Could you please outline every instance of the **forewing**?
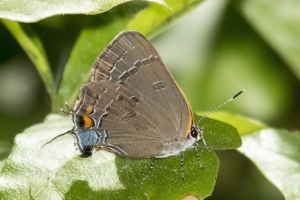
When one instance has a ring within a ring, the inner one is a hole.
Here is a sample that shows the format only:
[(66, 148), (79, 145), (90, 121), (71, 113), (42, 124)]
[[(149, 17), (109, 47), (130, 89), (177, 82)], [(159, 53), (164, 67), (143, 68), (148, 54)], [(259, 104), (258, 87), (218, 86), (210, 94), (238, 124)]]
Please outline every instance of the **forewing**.
[(174, 80), (156, 51), (152, 46), (139, 32), (129, 31), (118, 35), (99, 57), (95, 63), (92, 73), (92, 82), (100, 82), (104, 80), (122, 85), (129, 91), (133, 91), (140, 96), (147, 100), (146, 104), (140, 106), (139, 110), (135, 110), (144, 115), (148, 116), (148, 120), (153, 124), (157, 121), (155, 118), (161, 119), (156, 115), (149, 115), (149, 111), (153, 110), (160, 109), (158, 115), (163, 115), (163, 122), (167, 128), (167, 132), (163, 129), (159, 132), (155, 132), (152, 134), (161, 135), (168, 140), (174, 139), (174, 137), (181, 137), (187, 135), (191, 126), (193, 118), (188, 102)]

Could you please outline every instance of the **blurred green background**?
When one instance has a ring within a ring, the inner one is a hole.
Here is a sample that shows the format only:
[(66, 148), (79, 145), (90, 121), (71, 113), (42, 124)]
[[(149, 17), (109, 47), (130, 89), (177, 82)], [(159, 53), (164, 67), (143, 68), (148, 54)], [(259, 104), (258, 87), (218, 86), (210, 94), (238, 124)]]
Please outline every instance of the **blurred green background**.
[[(253, 21), (245, 16), (238, 1), (227, 1), (211, 0), (203, 3), (189, 14), (181, 18), (174, 24), (155, 37), (151, 42), (160, 54), (165, 63), (187, 97), (194, 111), (209, 111), (229, 98), (241, 89), (245, 89), (246, 93), (221, 109), (249, 117), (267, 124), (271, 127), (295, 130), (300, 130), (300, 106), (299, 79), (288, 61), (282, 57), (281, 53), (275, 50), (266, 33), (261, 33)], [(50, 102), (43, 83), (34, 66), (19, 45), (4, 26), (0, 23), (0, 133), (2, 157), (8, 155), (15, 136), (26, 128), (43, 120), (50, 111)], [(236, 151), (219, 151), (218, 153), (221, 163), (220, 169), (215, 191), (209, 199), (283, 199), (282, 194), (272, 185), (263, 176), (249, 160)], [(57, 88), (66, 62), (74, 44), (82, 28), (88, 20), (90, 16), (82, 15), (55, 16), (29, 25), (36, 31), (41, 38), (51, 65)], [(269, 28), (270, 34), (276, 30)]]

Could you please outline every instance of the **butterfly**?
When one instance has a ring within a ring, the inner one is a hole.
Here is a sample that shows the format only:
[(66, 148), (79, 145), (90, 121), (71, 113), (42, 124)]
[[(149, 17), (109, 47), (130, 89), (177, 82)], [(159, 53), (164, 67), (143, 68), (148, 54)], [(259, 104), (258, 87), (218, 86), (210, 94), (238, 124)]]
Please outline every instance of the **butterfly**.
[[(74, 109), (70, 109), (70, 113), (74, 125), (72, 129), (53, 138), (50, 142), (59, 137), (66, 134), (72, 134), (76, 136), (78, 146), (82, 157), (88, 157), (98, 150), (106, 150), (119, 156), (131, 158), (161, 158), (178, 155), (182, 155), (182, 173), (183, 171), (183, 154), (187, 149), (192, 148), (197, 141), (202, 140), (206, 147), (206, 143), (203, 137), (203, 129), (198, 126), (194, 121), (194, 117), (189, 103), (163, 62), (160, 56), (154, 48), (143, 35), (135, 31), (125, 31), (116, 36), (97, 59), (93, 67), (91, 77), (91, 82), (83, 85), (81, 89), (79, 101), (76, 102)], [(238, 96), (241, 92), (234, 97)]]

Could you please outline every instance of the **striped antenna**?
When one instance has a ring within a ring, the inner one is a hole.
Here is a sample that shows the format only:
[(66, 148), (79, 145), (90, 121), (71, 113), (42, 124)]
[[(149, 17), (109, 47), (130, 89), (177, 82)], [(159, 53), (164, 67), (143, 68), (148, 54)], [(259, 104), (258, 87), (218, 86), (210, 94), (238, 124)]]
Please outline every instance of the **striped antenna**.
[(71, 108), (69, 106), (67, 102), (65, 102), (65, 104), (66, 108), (71, 112), (67, 112), (65, 111), (61, 108), (60, 107), (60, 111), (64, 113), (69, 115), (73, 114), (74, 110)]
[(240, 91), (231, 98), (221, 104), (212, 110), (210, 111), (199, 119), (196, 124), (200, 124), (198, 123), (205, 118), (210, 114), (221, 107), (228, 103), (237, 97), (245, 91), (244, 89)]

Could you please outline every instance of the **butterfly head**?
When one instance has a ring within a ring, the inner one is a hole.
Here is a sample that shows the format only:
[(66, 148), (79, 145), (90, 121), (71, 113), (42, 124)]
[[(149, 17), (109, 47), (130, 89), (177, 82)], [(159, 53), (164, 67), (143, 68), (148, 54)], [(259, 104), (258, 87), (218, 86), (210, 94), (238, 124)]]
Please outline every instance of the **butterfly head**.
[(199, 125), (193, 124), (191, 128), (190, 135), (190, 137), (194, 138), (195, 141), (199, 141), (201, 139), (203, 142), (206, 148), (206, 143), (203, 137), (203, 133), (204, 133), (203, 129), (198, 126)]

